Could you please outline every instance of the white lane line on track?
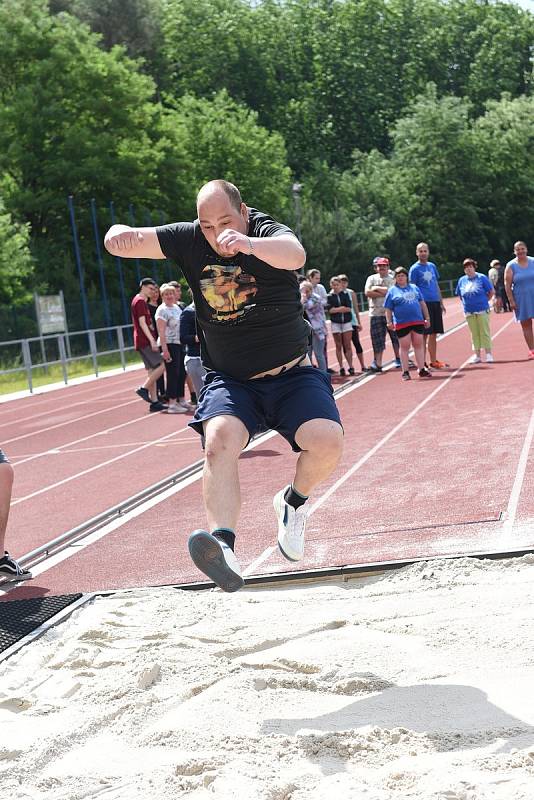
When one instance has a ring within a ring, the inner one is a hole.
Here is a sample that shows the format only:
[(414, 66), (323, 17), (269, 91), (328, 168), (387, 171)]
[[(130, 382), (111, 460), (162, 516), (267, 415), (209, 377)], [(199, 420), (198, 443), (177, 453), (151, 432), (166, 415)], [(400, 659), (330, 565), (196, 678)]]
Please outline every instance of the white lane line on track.
[(33, 492), (25, 496), (18, 498), (12, 502), (12, 506), (16, 505), (64, 485), (70, 482), (116, 462), (134, 455), (139, 452), (149, 447), (157, 446), (157, 444), (165, 441), (187, 430), (186, 427), (172, 431), (171, 433), (157, 439), (152, 440), (147, 443), (126, 452), (106, 461), (97, 464), (87, 469), (67, 477), (61, 480)]
[(507, 508), (506, 515), (503, 525), (502, 531), (504, 535), (511, 533), (514, 527), (519, 501), (522, 489), (530, 451), (534, 435), (534, 411), (533, 409), (530, 419), (520, 456), (512, 489)]
[[(350, 468), (311, 506), (308, 516), (309, 517), (317, 510), (350, 478), (375, 454), (411, 419), (448, 385), (453, 378), (470, 362), (471, 355), (466, 360), (409, 413), (405, 417)], [(242, 573), (246, 576), (252, 574), (251, 570), (257, 568), (269, 558), (275, 548), (269, 547)], [(337, 396), (336, 400), (344, 396), (365, 383), (370, 379), (377, 377), (373, 375), (348, 388)], [(493, 340), (514, 321), (510, 320), (492, 336)], [(439, 342), (448, 335), (461, 329), (456, 327), (453, 331), (448, 331), (440, 338)]]
[[(104, 436), (133, 424), (137, 424), (144, 420), (157, 418), (159, 414), (151, 414), (148, 411), (149, 417), (146, 413), (140, 416), (119, 424), (71, 441), (57, 447), (52, 447), (39, 453), (28, 456), (17, 461), (15, 456), (11, 460), (17, 467), (34, 460), (51, 454), (60, 453), (63, 449), (97, 437)], [(180, 427), (179, 431), (184, 430)]]
[[(95, 396), (87, 396), (85, 399), (74, 402), (68, 402), (68, 410), (82, 406), (99, 402), (106, 402), (112, 398), (122, 395), (130, 394), (134, 387), (128, 387), (124, 386), (116, 391), (105, 394), (98, 394)], [(47, 409), (39, 410), (39, 412), (23, 418), (17, 416), (15, 420), (0, 423), (0, 428), (9, 427), (9, 428), (20, 427), (23, 423), (27, 423), (44, 417), (48, 417), (57, 412), (57, 401), (55, 401), (55, 405)]]
[(77, 417), (69, 421), (64, 421), (51, 426), (21, 435), (7, 440), (3, 440), (3, 447), (7, 444), (25, 439), (30, 437), (34, 437), (46, 432), (69, 425), (76, 425), (81, 421), (89, 419), (102, 414), (108, 414), (114, 410), (120, 408), (139, 402), (139, 399), (134, 399), (124, 403), (116, 404), (108, 408), (99, 410), (88, 414)]

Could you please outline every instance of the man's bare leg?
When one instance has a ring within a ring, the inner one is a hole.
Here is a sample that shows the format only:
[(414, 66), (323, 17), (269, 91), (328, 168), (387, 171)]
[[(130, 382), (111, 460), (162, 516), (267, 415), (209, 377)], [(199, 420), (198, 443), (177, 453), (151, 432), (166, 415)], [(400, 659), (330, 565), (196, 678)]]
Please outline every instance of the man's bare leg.
[(205, 459), (203, 477), (203, 493), (209, 529), (226, 528), (234, 530), (237, 524), (241, 506), (241, 501), (238, 470), (238, 459), (250, 436), (244, 424), (237, 417), (226, 415), (212, 418), (204, 422), (205, 444)]
[(302, 496), (309, 496), (316, 487), (331, 474), (337, 465), (341, 456), (343, 448), (343, 432), (341, 426), (332, 420), (324, 419), (317, 419), (308, 421), (299, 427), (295, 435), (295, 441), (301, 449), (297, 462), (293, 486)]
[(195, 565), (221, 588), (228, 593), (239, 590), (244, 584), (239, 565), (233, 551), (234, 541), (234, 531), (239, 517), (241, 502), (238, 469), (238, 458), (249, 437), (246, 427), (237, 417), (223, 415), (204, 421), (205, 447), (205, 460), (203, 478), (204, 501), (208, 520), (208, 531), (196, 530), (190, 535), (188, 545), (190, 554)]
[(329, 476), (338, 464), (343, 449), (343, 432), (340, 424), (329, 419), (314, 419), (302, 424), (295, 434), (295, 440), (301, 450), (297, 463), (293, 483), (275, 495), (273, 503), (278, 523), (278, 545), (281, 552), (288, 560), (299, 561), (304, 555), (304, 535), (308, 510), (305, 503), (313, 489)]

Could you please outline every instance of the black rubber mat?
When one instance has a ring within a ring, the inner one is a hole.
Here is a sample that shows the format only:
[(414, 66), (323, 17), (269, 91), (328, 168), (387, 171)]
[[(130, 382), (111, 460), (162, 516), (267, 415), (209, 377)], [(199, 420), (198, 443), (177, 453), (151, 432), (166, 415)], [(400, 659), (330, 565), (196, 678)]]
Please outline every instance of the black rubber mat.
[(35, 630), (69, 605), (79, 599), (83, 595), (80, 593), (67, 595), (35, 598), (0, 602), (0, 653), (7, 649), (27, 635)]

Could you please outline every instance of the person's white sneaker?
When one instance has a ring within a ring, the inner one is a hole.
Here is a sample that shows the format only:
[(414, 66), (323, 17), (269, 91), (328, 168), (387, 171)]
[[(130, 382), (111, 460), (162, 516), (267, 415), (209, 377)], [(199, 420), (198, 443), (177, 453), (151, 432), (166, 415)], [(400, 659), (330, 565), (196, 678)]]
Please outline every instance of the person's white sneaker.
[(475, 364), (481, 363), (481, 357), (475, 354), (471, 357), (470, 362), (470, 363)]
[(186, 413), (186, 409), (180, 405), (176, 404), (170, 404), (167, 409), (165, 413), (172, 414), (181, 414)]
[(486, 363), (494, 363), (494, 358), (492, 354), (493, 353), (486, 353)]
[(191, 557), (198, 569), (204, 573), (218, 586), (225, 592), (236, 592), (244, 586), (244, 582), (239, 564), (232, 549), (222, 540), (203, 530), (196, 530), (189, 536), (188, 546)]
[(276, 514), (278, 522), (278, 546), (283, 556), (290, 561), (298, 561), (303, 558), (304, 550), (304, 537), (308, 510), (305, 504), (296, 509), (291, 506), (285, 501), (284, 496), (289, 486), (287, 486), (273, 497), (273, 504)]

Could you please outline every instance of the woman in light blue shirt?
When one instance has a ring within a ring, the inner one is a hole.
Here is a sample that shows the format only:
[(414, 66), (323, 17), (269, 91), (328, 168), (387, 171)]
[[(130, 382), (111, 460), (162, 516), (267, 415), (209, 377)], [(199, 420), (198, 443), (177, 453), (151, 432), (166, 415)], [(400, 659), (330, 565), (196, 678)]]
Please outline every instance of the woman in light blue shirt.
[(528, 256), (527, 245), (522, 241), (517, 241), (514, 245), (515, 258), (508, 262), (505, 271), (505, 286), (507, 295), (509, 299), (511, 308), (515, 313), (516, 318), (521, 324), (523, 335), (529, 351), (529, 358), (534, 359), (534, 338), (532, 322), (534, 317), (534, 258)]

